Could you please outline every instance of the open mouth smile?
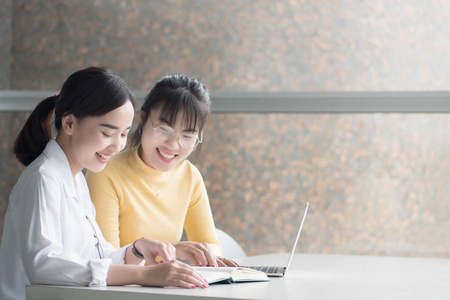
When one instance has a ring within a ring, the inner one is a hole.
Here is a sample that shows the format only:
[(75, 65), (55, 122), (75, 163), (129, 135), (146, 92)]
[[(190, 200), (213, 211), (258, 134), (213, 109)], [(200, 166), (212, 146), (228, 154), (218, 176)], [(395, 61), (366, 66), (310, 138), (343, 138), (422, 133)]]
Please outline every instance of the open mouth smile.
[(172, 154), (164, 152), (158, 148), (157, 150), (160, 155), (164, 158), (170, 160), (171, 160), (177, 156), (176, 154)]
[(96, 152), (96, 155), (102, 160), (108, 160), (112, 155), (101, 154), (101, 153)]

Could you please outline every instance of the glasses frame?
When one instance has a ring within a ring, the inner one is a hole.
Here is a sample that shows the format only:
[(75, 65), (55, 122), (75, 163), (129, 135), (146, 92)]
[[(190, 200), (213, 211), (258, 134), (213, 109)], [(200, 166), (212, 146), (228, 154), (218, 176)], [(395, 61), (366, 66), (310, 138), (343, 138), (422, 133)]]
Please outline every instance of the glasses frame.
[(152, 117), (149, 117), (151, 124), (155, 134), (157, 128), (162, 127), (162, 126), (167, 127), (171, 129), (173, 133), (170, 135), (169, 140), (173, 137), (173, 136), (178, 135), (178, 143), (182, 148), (192, 150), (192, 149), (196, 149), (197, 145), (202, 143), (203, 139), (203, 134), (204, 133), (200, 132), (200, 138), (199, 135), (193, 135), (196, 136), (196, 141), (195, 145), (191, 148), (187, 148), (183, 146), (181, 142), (181, 138), (182, 134), (178, 133), (176, 133), (174, 129), (172, 127), (165, 125), (161, 125), (155, 126), (151, 118)]

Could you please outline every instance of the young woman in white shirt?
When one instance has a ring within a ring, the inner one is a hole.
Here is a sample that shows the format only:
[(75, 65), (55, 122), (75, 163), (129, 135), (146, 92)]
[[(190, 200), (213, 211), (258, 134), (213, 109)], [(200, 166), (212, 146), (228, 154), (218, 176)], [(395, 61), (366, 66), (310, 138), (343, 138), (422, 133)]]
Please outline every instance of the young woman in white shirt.
[[(95, 210), (92, 204), (86, 182), (81, 171), (85, 168), (95, 172), (103, 170), (109, 158), (124, 148), (134, 115), (135, 100), (127, 86), (117, 75), (104, 68), (91, 67), (73, 73), (63, 85), (60, 94), (46, 99), (39, 103), (26, 122), (14, 145), (14, 152), (19, 161), (27, 166), (11, 193), (7, 210), (0, 250), (0, 300), (25, 299), (25, 286), (29, 284), (78, 285), (100, 286), (136, 284), (148, 286), (177, 286), (187, 288), (208, 287), (201, 275), (188, 265), (175, 260), (175, 248), (170, 243), (144, 238), (117, 250), (105, 240), (95, 220)], [(52, 112), (57, 135), (52, 139), (51, 121)], [(144, 258), (151, 266), (140, 265)]]

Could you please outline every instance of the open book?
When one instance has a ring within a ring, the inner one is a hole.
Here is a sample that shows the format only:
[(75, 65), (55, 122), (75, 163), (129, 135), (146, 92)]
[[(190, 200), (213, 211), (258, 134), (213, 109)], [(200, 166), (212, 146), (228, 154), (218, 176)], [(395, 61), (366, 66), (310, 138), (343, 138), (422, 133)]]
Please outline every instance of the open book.
[(242, 267), (193, 267), (207, 280), (208, 284), (217, 283), (233, 283), (242, 282), (265, 281), (269, 281), (269, 279), (265, 273), (258, 271)]

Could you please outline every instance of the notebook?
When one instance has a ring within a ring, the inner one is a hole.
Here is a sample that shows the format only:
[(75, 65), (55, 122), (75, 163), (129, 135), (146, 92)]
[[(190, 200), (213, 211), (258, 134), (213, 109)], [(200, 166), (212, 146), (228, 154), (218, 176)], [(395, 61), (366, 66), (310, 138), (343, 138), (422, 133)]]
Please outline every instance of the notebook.
[(274, 277), (281, 277), (285, 276), (294, 255), (299, 239), (305, 219), (308, 211), (309, 205), (307, 202), (305, 210), (303, 214), (302, 220), (296, 236), (295, 241), (293, 246), (288, 260), (285, 266), (243, 266), (246, 268), (257, 270), (261, 271), (267, 274), (267, 276)]
[(207, 280), (208, 284), (217, 283), (232, 283), (245, 282), (266, 281), (270, 281), (266, 273), (255, 270), (239, 267), (193, 267)]

